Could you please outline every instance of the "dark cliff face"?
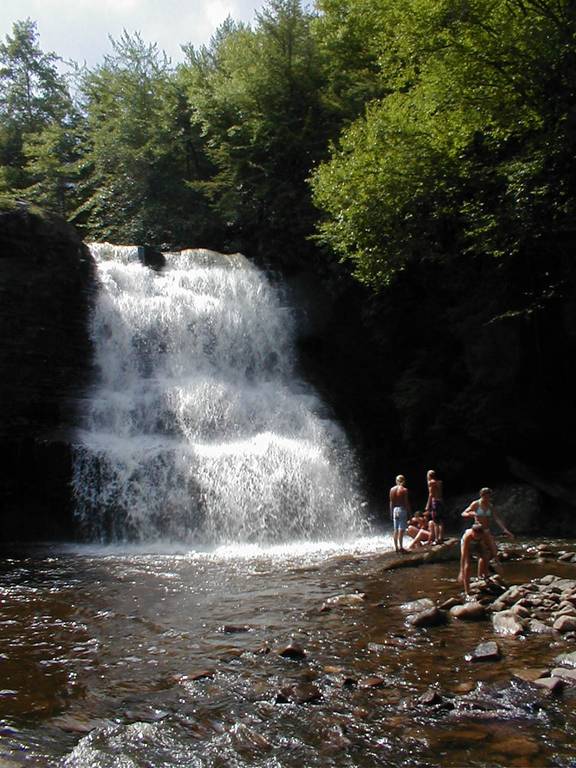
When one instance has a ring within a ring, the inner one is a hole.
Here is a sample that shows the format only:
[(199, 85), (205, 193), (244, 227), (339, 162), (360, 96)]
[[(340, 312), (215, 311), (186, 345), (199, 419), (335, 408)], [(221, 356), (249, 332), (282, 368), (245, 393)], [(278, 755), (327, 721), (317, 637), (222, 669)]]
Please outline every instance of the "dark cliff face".
[(425, 502), (425, 472), (434, 467), (445, 482), (449, 494), (521, 480), (544, 494), (544, 508), (563, 531), (576, 506), (576, 404), (572, 379), (576, 356), (574, 289), (566, 282), (564, 290), (540, 303), (536, 311), (521, 310), (528, 276), (522, 266), (505, 271), (496, 261), (477, 259), (448, 264), (426, 263), (405, 271), (390, 290), (377, 296), (346, 280), (335, 294), (324, 328), (303, 336), (301, 343), (302, 362), (307, 374), (328, 398), (359, 449), (372, 506), (386, 508), (388, 491), (398, 473), (406, 474), (417, 506)]
[(78, 403), (88, 383), (91, 359), (88, 319), (94, 288), (94, 267), (91, 255), (74, 228), (58, 218), (34, 213), (24, 207), (0, 213), (0, 404), (0, 508), (3, 512), (0, 539), (13, 540), (69, 538), (73, 530), (70, 491), (71, 465), (69, 438), (76, 419)]

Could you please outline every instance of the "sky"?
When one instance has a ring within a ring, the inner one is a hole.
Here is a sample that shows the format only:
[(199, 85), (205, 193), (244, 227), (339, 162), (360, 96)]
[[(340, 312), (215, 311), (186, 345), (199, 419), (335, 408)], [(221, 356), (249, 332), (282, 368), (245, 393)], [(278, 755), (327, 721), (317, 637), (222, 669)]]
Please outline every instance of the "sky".
[(253, 22), (255, 11), (262, 8), (265, 0), (0, 0), (0, 39), (4, 41), (14, 22), (29, 18), (37, 23), (40, 48), (46, 53), (53, 52), (64, 59), (86, 64), (90, 67), (102, 62), (104, 56), (112, 51), (109, 36), (118, 40), (124, 29), (131, 34), (138, 31), (146, 43), (156, 43), (175, 63), (182, 59), (180, 45), (188, 43), (198, 46), (208, 43), (215, 30), (229, 15), (236, 21)]

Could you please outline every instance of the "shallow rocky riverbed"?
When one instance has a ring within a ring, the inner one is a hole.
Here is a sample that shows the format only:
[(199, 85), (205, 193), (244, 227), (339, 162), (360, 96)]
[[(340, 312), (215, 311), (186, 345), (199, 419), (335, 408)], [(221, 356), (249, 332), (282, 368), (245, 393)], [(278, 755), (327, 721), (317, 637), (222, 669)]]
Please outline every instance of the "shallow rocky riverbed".
[(0, 660), (3, 681), (0, 696), (0, 765), (4, 768), (26, 765), (99, 768), (110, 766), (398, 766), (571, 766), (575, 762), (576, 641), (573, 627), (576, 569), (569, 541), (523, 542), (503, 546), (504, 582), (475, 583), (475, 598), (465, 602), (457, 580), (458, 542), (400, 558), (389, 552), (390, 540), (384, 537), (347, 546), (297, 547), (273, 551), (235, 550), (212, 553), (154, 553), (43, 547), (5, 554), (0, 567)]

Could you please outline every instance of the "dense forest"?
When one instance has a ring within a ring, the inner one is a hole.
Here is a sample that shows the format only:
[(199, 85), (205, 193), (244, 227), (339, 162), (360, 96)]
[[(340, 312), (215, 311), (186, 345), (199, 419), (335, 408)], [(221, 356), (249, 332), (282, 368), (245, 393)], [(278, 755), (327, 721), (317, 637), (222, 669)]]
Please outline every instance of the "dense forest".
[(392, 474), (433, 463), (463, 483), (483, 473), (569, 470), (575, 441), (576, 410), (570, 380), (576, 340), (574, 245), (576, 229), (576, 6), (568, 0), (318, 0), (316, 10), (305, 10), (298, 0), (268, 0), (251, 26), (226, 20), (207, 46), (197, 49), (183, 42), (183, 62), (175, 65), (154, 45), (129, 32), (113, 42), (113, 52), (94, 68), (64, 68), (56, 53), (43, 53), (35, 21), (18, 21), (0, 45), (0, 201), (4, 206), (24, 201), (67, 218), (88, 239), (151, 244), (159, 248), (204, 247), (243, 252), (262, 264), (290, 273), (307, 269), (319, 277), (335, 308), (323, 337), (302, 340), (302, 361), (361, 445), (372, 479), (385, 464)]

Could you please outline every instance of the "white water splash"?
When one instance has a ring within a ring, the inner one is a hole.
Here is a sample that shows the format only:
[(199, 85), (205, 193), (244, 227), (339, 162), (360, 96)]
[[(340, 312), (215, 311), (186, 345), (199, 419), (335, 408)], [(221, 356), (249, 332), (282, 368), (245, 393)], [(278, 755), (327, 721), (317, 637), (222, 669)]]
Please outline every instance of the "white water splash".
[(313, 539), (334, 540), (358, 536), (364, 529), (354, 478), (354, 463), (343, 433), (312, 389), (295, 376), (293, 316), (265, 276), (240, 255), (225, 256), (200, 249), (167, 255), (167, 265), (159, 274), (139, 264), (136, 247), (91, 246), (98, 265), (101, 287), (91, 320), (99, 382), (88, 402), (75, 453), (74, 485), (78, 514), (93, 539), (142, 541), (175, 540), (193, 544), (272, 543)]

